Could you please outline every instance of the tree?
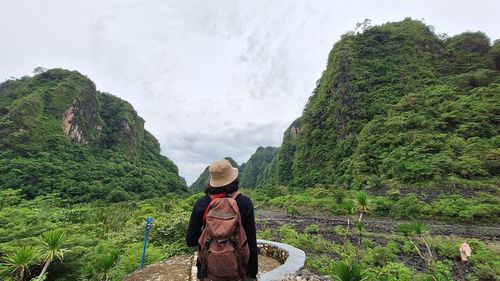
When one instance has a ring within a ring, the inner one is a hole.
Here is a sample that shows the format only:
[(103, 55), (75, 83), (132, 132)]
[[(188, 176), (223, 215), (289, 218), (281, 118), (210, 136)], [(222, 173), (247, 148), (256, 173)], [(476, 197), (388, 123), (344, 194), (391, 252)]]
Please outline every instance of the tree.
[(490, 58), (492, 65), (494, 69), (500, 70), (500, 40), (496, 40), (490, 51)]
[(36, 67), (33, 71), (33, 72), (35, 75), (43, 73), (47, 71), (47, 69), (39, 66), (40, 67)]
[(347, 233), (349, 232), (350, 224), (350, 219), (353, 214), (354, 214), (355, 210), (355, 205), (354, 201), (350, 200), (346, 200), (345, 202), (344, 200), (343, 208), (347, 215)]
[[(432, 264), (433, 260), (433, 256), (430, 248), (424, 237), (429, 231), (429, 230), (426, 224), (420, 221), (412, 221), (414, 222), (398, 224), (396, 227), (396, 231), (403, 235), (414, 247), (418, 254), (427, 264), (429, 268), (431, 275), (432, 280), (437, 281), (436, 276)], [(419, 247), (413, 239), (411, 238), (415, 236), (418, 237), (424, 244), (427, 250), (428, 258), (421, 252)]]
[(356, 26), (354, 32), (360, 33), (360, 31), (363, 32), (371, 28), (371, 20), (367, 18), (362, 22), (360, 23), (356, 23)]
[(367, 193), (361, 191), (356, 194), (356, 199), (357, 209), (359, 213), (358, 218), (358, 220), (355, 225), (359, 233), (357, 246), (356, 249), (356, 258), (359, 259), (359, 253), (360, 251), (363, 234), (364, 227), (364, 223), (362, 222), (363, 214), (367, 211), (369, 200)]
[(11, 272), (13, 274), (18, 276), (20, 281), (24, 281), (26, 277), (26, 273), (29, 273), (29, 267), (36, 263), (37, 258), (36, 253), (34, 249), (30, 247), (20, 247), (17, 251), (6, 256), (4, 264)]
[(51, 262), (56, 258), (62, 261), (64, 257), (64, 252), (67, 252), (68, 250), (64, 248), (66, 241), (66, 231), (62, 230), (53, 230), (47, 232), (43, 234), (41, 241), (43, 246), (41, 248), (43, 254), (44, 262), (44, 266), (39, 276), (38, 277), (37, 281), (41, 280)]
[(365, 192), (361, 191), (357, 193), (356, 198), (356, 202), (358, 206), (359, 217), (358, 218), (358, 222), (361, 222), (363, 215), (363, 213), (367, 211), (368, 201), (368, 196)]
[(0, 190), (0, 210), (1, 210), (6, 207), (12, 206), (18, 204), (21, 200), (22, 198), (20, 194), (22, 190), (18, 189), (6, 189), (4, 190)]

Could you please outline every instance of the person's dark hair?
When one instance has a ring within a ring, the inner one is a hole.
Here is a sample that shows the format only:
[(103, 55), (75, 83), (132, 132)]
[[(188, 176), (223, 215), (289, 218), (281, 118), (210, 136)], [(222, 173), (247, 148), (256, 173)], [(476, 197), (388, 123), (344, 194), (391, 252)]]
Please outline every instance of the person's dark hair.
[(238, 190), (239, 186), (239, 180), (237, 177), (234, 181), (227, 185), (220, 187), (212, 187), (208, 181), (204, 188), (204, 192), (208, 195), (209, 194), (214, 194), (227, 193), (229, 194)]

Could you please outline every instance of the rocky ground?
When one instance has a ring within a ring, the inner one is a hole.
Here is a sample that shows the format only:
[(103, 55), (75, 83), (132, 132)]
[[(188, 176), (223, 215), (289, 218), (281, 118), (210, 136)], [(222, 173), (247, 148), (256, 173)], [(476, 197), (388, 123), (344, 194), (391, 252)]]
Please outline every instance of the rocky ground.
[[(190, 281), (195, 279), (191, 276), (197, 272), (192, 272), (193, 259), (193, 255), (183, 255), (170, 258), (162, 262), (150, 265), (129, 275), (124, 278), (124, 281)], [(259, 273), (263, 273), (271, 270), (282, 264), (271, 258), (263, 256), (259, 256)]]
[(125, 277), (123, 281), (189, 281), (191, 274), (191, 269), (192, 255), (183, 255), (170, 258), (163, 262), (150, 265), (141, 270), (135, 272)]
[(330, 277), (326, 276), (322, 276), (310, 271), (311, 270), (305, 269), (303, 269), (293, 275), (290, 275), (285, 277), (280, 281), (329, 281), (333, 280)]

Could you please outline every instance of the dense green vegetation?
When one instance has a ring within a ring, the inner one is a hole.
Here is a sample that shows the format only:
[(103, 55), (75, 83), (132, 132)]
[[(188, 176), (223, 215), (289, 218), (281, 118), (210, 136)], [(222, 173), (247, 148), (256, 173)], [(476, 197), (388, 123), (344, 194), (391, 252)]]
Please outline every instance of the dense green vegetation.
[[(23, 200), (22, 191), (9, 189), (0, 191), (1, 204), (0, 211), (0, 279), (5, 280), (20, 280), (20, 270), (15, 269), (21, 260), (25, 261), (25, 278), (34, 278), (39, 275), (48, 258), (52, 258), (47, 269), (47, 280), (121, 280), (123, 276), (139, 268), (144, 234), (146, 217), (154, 217), (154, 226), (151, 230), (146, 262), (150, 264), (178, 254), (190, 251), (185, 245), (184, 238), (190, 211), (198, 195), (191, 197), (171, 193), (166, 197), (146, 200), (104, 204), (100, 202), (73, 204), (68, 200), (60, 198), (59, 194), (47, 194), (32, 200)], [(58, 250), (49, 255), (54, 247)], [(64, 235), (61, 241), (60, 235)]]
[[(369, 210), (370, 216), (375, 216), (396, 219), (431, 219), (456, 223), (497, 224), (500, 220), (500, 200), (494, 195), (482, 193), (475, 198), (464, 198), (459, 195), (441, 195), (431, 202), (427, 202), (423, 200), (424, 195), (412, 193), (404, 195), (393, 189), (388, 195), (380, 196), (370, 196)], [(345, 205), (356, 200), (357, 191), (341, 189), (334, 190), (323, 188), (308, 189), (304, 191), (293, 191), (283, 185), (275, 188), (266, 190), (259, 190), (253, 195), (262, 206), (285, 211), (291, 214), (310, 214), (323, 213), (335, 216), (345, 215)]]
[(290, 183), (293, 177), (292, 174), (293, 159), (296, 149), (296, 138), (297, 134), (293, 137), (292, 132), (293, 128), (297, 128), (300, 134), (300, 118), (294, 121), (287, 129), (284, 133), (282, 145), (279, 147), (270, 163), (264, 168), (263, 174), (258, 176), (257, 186), (275, 187), (279, 185), (286, 185)]
[[(201, 193), (190, 196), (171, 194), (161, 198), (105, 204), (99, 202), (73, 204), (55, 194), (40, 196), (33, 200), (22, 199), (21, 190), (5, 190), (1, 192), (0, 219), (0, 278), (18, 280), (20, 270), (13, 271), (20, 265), (25, 265), (25, 277), (34, 278), (40, 274), (47, 257), (46, 238), (64, 236), (63, 242), (56, 243), (63, 254), (60, 259), (56, 254), (47, 269), (47, 280), (118, 280), (139, 267), (146, 217), (153, 217), (154, 221), (150, 236), (146, 264), (160, 261), (172, 256), (193, 251), (185, 246), (184, 237), (191, 208)], [(241, 191), (251, 197), (258, 206), (257, 213), (275, 210), (287, 210), (291, 222), (299, 225), (286, 224), (277, 226), (265, 220), (258, 221), (258, 237), (287, 243), (305, 250), (307, 255), (307, 267), (323, 274), (332, 276), (338, 273), (343, 262), (351, 266), (355, 262), (360, 268), (361, 274), (371, 280), (426, 280), (430, 271), (408, 239), (412, 239), (416, 245), (425, 246), (418, 237), (399, 232), (397, 227), (387, 233), (368, 232), (358, 218), (372, 217), (389, 211), (389, 215), (398, 218), (429, 218), (434, 208), (414, 199), (383, 202), (384, 198), (373, 197), (351, 190), (332, 195), (330, 190), (318, 188), (298, 193), (281, 188), (282, 195), (270, 196), (257, 189)], [(498, 244), (471, 238), (440, 236), (428, 231), (422, 234), (432, 251), (432, 270), (443, 280), (451, 280), (459, 274), (464, 274), (464, 280), (493, 280), (498, 274)], [(350, 219), (351, 223), (334, 226), (329, 224), (300, 226), (300, 220), (293, 220), (294, 216), (302, 214), (328, 215), (328, 213)], [(468, 242), (474, 250), (469, 264), (457, 262), (459, 244)], [(447, 210), (452, 216), (457, 207), (442, 200), (441, 211)], [(499, 209), (498, 201), (492, 201), (485, 207)], [(486, 219), (491, 215), (482, 213), (476, 220)], [(467, 215), (460, 221), (472, 221)], [(487, 198), (483, 198), (482, 204), (486, 204)], [(473, 206), (465, 212), (474, 211)], [(404, 209), (403, 216), (397, 213)], [(390, 205), (398, 205), (392, 210)], [(17, 257), (13, 263), (8, 262)]]
[(247, 188), (252, 188), (256, 187), (258, 183), (261, 179), (260, 178), (263, 173), (266, 166), (270, 163), (277, 151), (277, 148), (268, 146), (267, 148), (261, 147), (257, 148), (256, 152), (252, 155), (246, 163), (244, 163), (244, 168), (241, 173), (240, 178), (240, 186)]
[(449, 38), (440, 38), (421, 22), (407, 19), (403, 21), (367, 28), (361, 33), (348, 32), (335, 44), (328, 58), (328, 64), (305, 108), (302, 117), (291, 125), (300, 129), (296, 137), (290, 137), (290, 128), (286, 131), (279, 151), (262, 176), (262, 186), (284, 185), (299, 188), (312, 187), (319, 184), (339, 186), (350, 188), (369, 188), (375, 193), (396, 189), (417, 192), (421, 189), (433, 189), (438, 192), (457, 193), (467, 196), (479, 191), (498, 194), (499, 112), (500, 102), (499, 41), (491, 47), (490, 40), (481, 32), (468, 32)]
[(4, 82), (0, 86), (0, 190), (9, 189), (21, 189), (24, 197), (32, 199), (37, 196), (49, 193), (57, 193), (73, 202), (86, 202), (98, 199), (113, 202), (144, 198), (151, 198), (168, 192), (185, 190), (185, 181), (178, 176), (177, 167), (168, 159), (161, 155), (158, 142), (150, 133), (144, 130), (144, 122), (137, 114), (130, 104), (112, 95), (96, 91), (94, 83), (77, 72), (58, 69), (52, 69), (37, 75)]

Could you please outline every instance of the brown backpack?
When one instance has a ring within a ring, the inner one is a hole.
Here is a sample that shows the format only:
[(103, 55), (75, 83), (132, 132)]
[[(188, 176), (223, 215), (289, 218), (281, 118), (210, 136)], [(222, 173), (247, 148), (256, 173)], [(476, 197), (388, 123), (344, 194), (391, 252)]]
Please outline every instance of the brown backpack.
[(208, 278), (215, 281), (230, 280), (238, 280), (243, 279), (246, 272), (246, 268), (249, 258), (249, 249), (245, 232), (242, 225), (240, 211), (235, 198), (241, 193), (235, 192), (230, 196), (224, 193), (213, 197), (206, 210), (203, 218), (204, 226), (202, 233), (198, 241), (198, 256), (202, 278)]

